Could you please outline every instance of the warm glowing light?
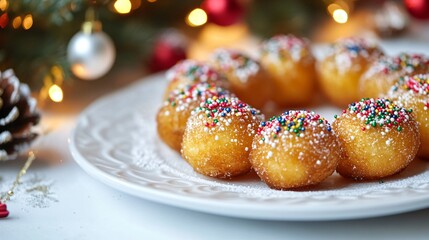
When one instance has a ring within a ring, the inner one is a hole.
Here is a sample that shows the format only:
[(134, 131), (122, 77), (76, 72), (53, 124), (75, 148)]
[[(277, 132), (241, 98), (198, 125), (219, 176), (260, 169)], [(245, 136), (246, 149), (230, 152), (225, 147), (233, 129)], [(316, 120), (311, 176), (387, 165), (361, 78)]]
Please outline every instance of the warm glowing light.
[(29, 15), (26, 15), (22, 23), (23, 27), (23, 28), (27, 30), (31, 28), (33, 24), (33, 19), (31, 14), (27, 14)]
[(71, 65), (71, 69), (74, 74), (79, 77), (80, 76), (87, 76), (88, 73), (86, 69), (83, 64), (77, 63)]
[(341, 6), (335, 3), (330, 4), (327, 8), (327, 11), (332, 15), (335, 10), (343, 8)]
[(1, 28), (5, 28), (7, 25), (9, 21), (8, 14), (6, 13), (4, 13), (0, 15), (0, 26)]
[(14, 18), (12, 22), (12, 24), (13, 28), (17, 29), (18, 28), (21, 26), (22, 20), (20, 16), (18, 16)]
[(133, 10), (138, 9), (141, 5), (141, 0), (131, 0), (132, 9), (130, 10)]
[(126, 14), (130, 12), (132, 7), (131, 1), (129, 0), (116, 0), (115, 4), (114, 2), (114, 7), (117, 12), (121, 14)]
[(332, 16), (335, 22), (340, 23), (342, 24), (347, 22), (348, 20), (348, 15), (346, 11), (342, 9), (337, 9), (333, 11)]
[(188, 25), (194, 27), (204, 25), (207, 21), (207, 15), (205, 11), (200, 8), (195, 8), (197, 9), (192, 10), (187, 17), (186, 21)]
[(61, 67), (57, 65), (53, 65), (51, 69), (51, 73), (54, 79), (54, 82), (58, 84), (59, 85), (61, 85), (63, 81), (64, 77), (64, 73)]
[(49, 89), (48, 93), (50, 98), (53, 102), (61, 102), (63, 99), (63, 93), (62, 88), (55, 84), (53, 84)]
[(148, 2), (153, 3), (157, 1), (158, 0), (147, 0)]
[(5, 11), (8, 7), (8, 1), (6, 0), (0, 0), (0, 9), (1, 11)]

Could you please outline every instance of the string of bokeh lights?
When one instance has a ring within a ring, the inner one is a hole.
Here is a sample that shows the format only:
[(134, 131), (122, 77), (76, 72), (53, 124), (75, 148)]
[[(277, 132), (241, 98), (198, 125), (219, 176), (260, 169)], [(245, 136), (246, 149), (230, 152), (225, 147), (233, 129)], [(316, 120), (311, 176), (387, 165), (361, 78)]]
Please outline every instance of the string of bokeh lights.
[[(59, 103), (63, 101), (64, 94), (63, 93), (62, 86), (64, 75), (63, 71), (60, 66), (56, 65), (51, 68), (50, 73), (45, 77), (43, 86), (39, 93), (39, 97), (42, 101), (49, 98), (53, 102)], [(8, 23), (13, 29), (20, 29), (29, 30), (33, 25), (33, 15), (29, 13), (22, 16), (15, 16), (10, 22), (7, 14), (7, 10), (11, 0), (0, 0), (0, 24), (2, 28), (5, 28)], [(350, 3), (345, 0), (335, 0), (327, 6), (327, 10), (334, 21), (340, 24), (344, 24), (348, 21), (350, 10)], [(140, 8), (142, 0), (114, 0), (107, 7), (113, 12), (123, 15), (131, 13), (131, 12)], [(191, 27), (200, 27), (204, 25), (208, 22), (208, 17), (206, 12), (200, 7), (196, 7), (187, 14), (184, 20), (187, 25)], [(163, 0), (145, 0), (150, 3), (155, 3)]]

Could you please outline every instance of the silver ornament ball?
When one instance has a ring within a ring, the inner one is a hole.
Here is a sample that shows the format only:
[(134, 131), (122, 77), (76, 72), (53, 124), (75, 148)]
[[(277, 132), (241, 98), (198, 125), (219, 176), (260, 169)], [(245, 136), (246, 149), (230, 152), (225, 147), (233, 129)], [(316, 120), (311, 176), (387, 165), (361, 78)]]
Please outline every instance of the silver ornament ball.
[(111, 68), (114, 62), (116, 54), (114, 44), (108, 35), (101, 31), (89, 33), (82, 31), (80, 31), (72, 37), (68, 45), (67, 55), (73, 74), (78, 77), (85, 80), (93, 80), (99, 78), (107, 73)]

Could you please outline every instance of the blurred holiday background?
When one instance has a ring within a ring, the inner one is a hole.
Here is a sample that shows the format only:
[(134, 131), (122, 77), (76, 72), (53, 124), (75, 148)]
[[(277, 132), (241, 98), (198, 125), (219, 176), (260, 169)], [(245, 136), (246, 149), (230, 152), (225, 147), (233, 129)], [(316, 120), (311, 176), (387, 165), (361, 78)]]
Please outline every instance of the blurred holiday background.
[[(85, 96), (91, 101), (108, 90), (113, 90), (149, 74), (167, 69), (180, 60), (186, 58), (204, 59), (216, 47), (232, 47), (246, 50), (253, 49), (263, 38), (278, 34), (294, 34), (307, 37), (315, 43), (330, 42), (340, 37), (356, 35), (380, 39), (393, 39), (414, 29), (418, 31), (428, 24), (429, 12), (429, 0), (377, 1), (353, 0), (311, 0), (289, 1), (275, 0), (269, 1), (255, 0), (57, 0), (0, 0), (0, 70), (13, 69), (17, 77), (23, 82), (28, 83), (41, 107), (55, 111), (72, 110), (74, 101)], [(82, 109), (80, 105), (75, 109)]]
[[(357, 36), (378, 40), (394, 54), (404, 51), (417, 52), (429, 55), (429, 0), (227, 0), (0, 0), (0, 161), (14, 159), (27, 143), (31, 143), (39, 135), (44, 137), (37, 144), (36, 152), (31, 151), (23, 168), (19, 172), (9, 191), (0, 194), (0, 218), (7, 216), (8, 212), (3, 202), (8, 201), (37, 154), (37, 158), (49, 164), (62, 164), (63, 159), (70, 159), (65, 141), (70, 127), (75, 124), (76, 118), (85, 107), (97, 98), (151, 74), (164, 71), (182, 59), (189, 58), (203, 60), (217, 47), (228, 47), (242, 50), (255, 55), (259, 43), (264, 39), (277, 34), (293, 34), (309, 38), (318, 47), (342, 37)], [(0, 178), (14, 178), (17, 166), (11, 163), (2, 165), (2, 169), (9, 169)], [(58, 167), (56, 172), (45, 169), (49, 174), (63, 177), (62, 169)], [(32, 125), (41, 126), (35, 134), (31, 130)], [(64, 170), (68, 172), (71, 168), (64, 163)], [(36, 109), (36, 101), (41, 113)]]

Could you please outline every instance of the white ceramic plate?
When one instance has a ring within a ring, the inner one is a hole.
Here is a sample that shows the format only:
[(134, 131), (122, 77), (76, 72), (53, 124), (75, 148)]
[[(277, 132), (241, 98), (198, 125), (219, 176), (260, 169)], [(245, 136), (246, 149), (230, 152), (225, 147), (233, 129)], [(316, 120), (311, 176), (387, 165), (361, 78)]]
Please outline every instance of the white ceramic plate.
[[(245, 218), (276, 220), (331, 220), (361, 218), (393, 214), (429, 207), (429, 162), (416, 160), (403, 172), (395, 177), (373, 182), (353, 182), (334, 174), (316, 188), (305, 191), (283, 191), (271, 190), (253, 174), (229, 181), (211, 179), (195, 173), (189, 165), (177, 154), (161, 142), (156, 133), (155, 115), (161, 103), (161, 97), (166, 85), (163, 75), (156, 75), (145, 79), (125, 89), (98, 100), (82, 113), (71, 137), (70, 148), (73, 156), (79, 165), (92, 176), (108, 185), (117, 189), (142, 198), (174, 206), (215, 214)], [(315, 110), (330, 120), (339, 110), (331, 107), (320, 107)]]

